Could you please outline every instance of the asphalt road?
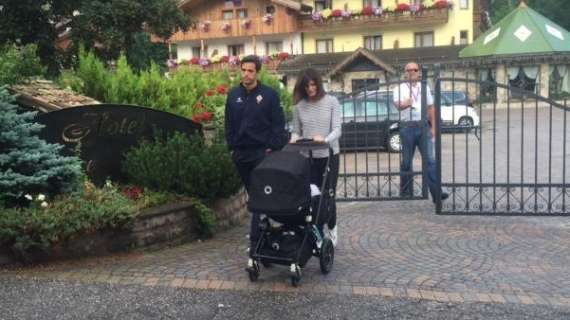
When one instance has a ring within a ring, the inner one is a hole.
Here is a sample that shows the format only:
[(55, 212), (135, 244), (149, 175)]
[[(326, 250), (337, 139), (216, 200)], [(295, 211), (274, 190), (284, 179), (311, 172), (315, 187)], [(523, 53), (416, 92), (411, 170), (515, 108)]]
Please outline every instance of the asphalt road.
[(0, 311), (0, 319), (201, 319), (413, 319), (570, 319), (570, 307), (566, 308), (535, 305), (475, 303), (442, 303), (431, 301), (426, 301), (345, 295), (307, 295), (299, 293), (277, 293), (242, 291), (215, 291), (162, 287), (147, 287), (134, 285), (84, 284), (70, 282), (23, 280), (0, 278)]

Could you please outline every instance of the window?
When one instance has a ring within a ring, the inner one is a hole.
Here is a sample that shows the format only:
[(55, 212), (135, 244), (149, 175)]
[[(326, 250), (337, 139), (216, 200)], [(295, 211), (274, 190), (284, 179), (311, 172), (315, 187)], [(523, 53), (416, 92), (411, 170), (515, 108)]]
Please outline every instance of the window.
[(381, 35), (377, 35), (375, 36), (365, 36), (364, 39), (364, 47), (369, 50), (377, 50), (382, 49), (382, 37)]
[(237, 16), (238, 18), (243, 19), (247, 18), (248, 17), (247, 10), (248, 9), (238, 9), (237, 11), (236, 9)]
[(278, 42), (266, 42), (266, 55), (269, 55), (282, 52), (283, 48), (283, 43), (280, 41), (276, 41)]
[(379, 89), (379, 79), (375, 78), (370, 78), (366, 79), (353, 79), (352, 82), (352, 90), (353, 92), (362, 91), (375, 91)]
[(240, 44), (236, 45), (228, 45), (228, 55), (232, 56), (236, 56), (244, 54), (244, 46), (243, 44)]
[(193, 47), (192, 50), (192, 57), (201, 57), (201, 47)]
[(328, 0), (315, 0), (314, 5), (315, 11), (321, 11), (328, 8), (328, 9), (332, 9), (332, 1)]
[(363, 7), (370, 6), (374, 8), (383, 6), (382, 5), (382, 0), (363, 0)]
[(275, 12), (275, 7), (272, 5), (270, 5), (265, 7), (265, 13), (268, 14), (274, 14)]
[(226, 10), (222, 11), (222, 19), (227, 20), (233, 19), (234, 18), (233, 11), (234, 10)]
[(430, 47), (434, 46), (434, 36), (433, 32), (422, 32), (420, 33), (415, 33), (415, 47)]
[(459, 0), (459, 5), (460, 9), (468, 9), (469, 7), (469, 1), (467, 0)]
[(321, 40), (316, 40), (316, 49), (317, 53), (330, 53), (334, 52), (333, 39), (323, 39)]
[(462, 45), (468, 44), (468, 32), (467, 30), (464, 30), (460, 31), (460, 39), (459, 44)]

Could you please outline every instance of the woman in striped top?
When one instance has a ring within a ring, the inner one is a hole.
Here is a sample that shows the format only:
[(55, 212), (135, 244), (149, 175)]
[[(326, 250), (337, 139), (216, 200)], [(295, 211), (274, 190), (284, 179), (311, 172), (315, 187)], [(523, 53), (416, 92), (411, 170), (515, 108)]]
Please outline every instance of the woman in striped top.
[[(336, 189), (339, 170), (339, 139), (341, 135), (341, 116), (340, 105), (337, 99), (324, 91), (322, 79), (320, 75), (316, 70), (309, 68), (302, 71), (298, 78), (294, 90), (294, 98), (295, 104), (293, 112), (292, 135), (292, 142), (302, 138), (307, 138), (328, 143), (333, 151), (333, 156), (330, 160), (330, 171), (328, 177), (328, 185), (329, 195), (334, 198)], [(321, 187), (329, 150), (315, 150), (313, 154), (313, 162), (311, 168), (311, 182)], [(329, 235), (335, 246), (337, 241), (336, 210), (334, 199), (329, 207), (330, 218), (327, 224), (330, 231)]]

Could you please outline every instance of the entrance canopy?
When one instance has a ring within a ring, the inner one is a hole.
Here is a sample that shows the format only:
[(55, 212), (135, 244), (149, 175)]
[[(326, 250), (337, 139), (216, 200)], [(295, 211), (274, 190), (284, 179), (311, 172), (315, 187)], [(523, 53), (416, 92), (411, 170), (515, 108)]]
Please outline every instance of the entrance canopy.
[(523, 1), (519, 6), (485, 33), (476, 39), (474, 43), (461, 51), (459, 55), (462, 58), (477, 57), (499, 55), (519, 55), (543, 53), (570, 53), (570, 33), (558, 25), (529, 7)]

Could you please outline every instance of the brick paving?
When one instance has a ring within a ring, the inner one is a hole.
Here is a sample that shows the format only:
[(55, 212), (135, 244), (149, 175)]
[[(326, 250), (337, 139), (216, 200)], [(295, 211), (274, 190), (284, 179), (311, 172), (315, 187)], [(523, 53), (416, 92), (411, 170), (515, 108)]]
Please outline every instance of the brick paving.
[(0, 270), (0, 277), (17, 277), (100, 283), (137, 284), (145, 286), (161, 286), (215, 290), (236, 290), (335, 294), (406, 298), (416, 300), (430, 300), (444, 302), (478, 302), (570, 306), (570, 275), (567, 271), (570, 264), (570, 221), (563, 217), (530, 217), (438, 216), (433, 213), (433, 205), (427, 201), (392, 202), (356, 202), (339, 204), (339, 239), (333, 271), (325, 276), (320, 273), (317, 259), (311, 259), (304, 271), (299, 288), (289, 285), (288, 268), (277, 266), (262, 271), (258, 282), (250, 283), (244, 270), (246, 259), (246, 225), (237, 227), (204, 242), (196, 242), (155, 252), (137, 252), (107, 257), (53, 263), (48, 265)]

